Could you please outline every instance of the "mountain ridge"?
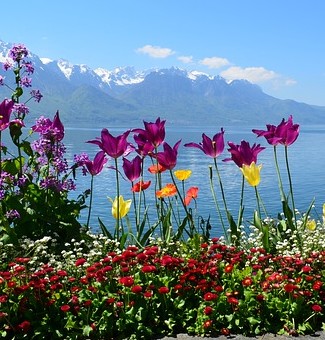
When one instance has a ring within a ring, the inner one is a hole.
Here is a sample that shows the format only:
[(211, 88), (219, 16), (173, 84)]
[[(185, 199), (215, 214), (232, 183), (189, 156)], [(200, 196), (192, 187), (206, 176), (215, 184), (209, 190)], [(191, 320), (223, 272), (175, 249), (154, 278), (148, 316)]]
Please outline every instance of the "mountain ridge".
[[(287, 118), (291, 113), (294, 117), (295, 121), (306, 124), (318, 124), (324, 122), (325, 112), (325, 107), (300, 103), (290, 99), (281, 100), (264, 93), (260, 87), (245, 80), (236, 80), (229, 82), (219, 76), (213, 76), (197, 71), (189, 71), (174, 67), (166, 69), (150, 69), (138, 72), (133, 66), (118, 67), (113, 70), (107, 70), (103, 68), (92, 69), (85, 64), (75, 65), (64, 59), (54, 60), (47, 58), (41, 58), (31, 52), (29, 57), (36, 67), (33, 77), (33, 88), (39, 89), (44, 96), (39, 104), (31, 103), (32, 113), (30, 119), (36, 118), (40, 115), (51, 116), (58, 110), (66, 126), (92, 127), (96, 128), (114, 126), (132, 127), (141, 124), (143, 120), (155, 120), (158, 116), (180, 126), (221, 125), (246, 125), (263, 126), (268, 123), (276, 124), (283, 118)], [(11, 45), (0, 40), (0, 63), (4, 62)], [(12, 95), (8, 89), (2, 85), (0, 92), (1, 97)], [(10, 78), (9, 73), (1, 70), (0, 74), (6, 77), (6, 81), (14, 81)]]

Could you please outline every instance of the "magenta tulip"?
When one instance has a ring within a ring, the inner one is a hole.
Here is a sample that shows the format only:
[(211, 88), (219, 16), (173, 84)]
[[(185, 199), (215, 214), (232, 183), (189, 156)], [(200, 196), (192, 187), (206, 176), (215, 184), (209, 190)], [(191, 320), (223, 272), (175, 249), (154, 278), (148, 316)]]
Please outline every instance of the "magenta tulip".
[(272, 125), (270, 124), (266, 125), (267, 130), (261, 130), (253, 129), (252, 131), (259, 137), (264, 136), (269, 144), (275, 146), (279, 144), (283, 145), (288, 146), (294, 143), (298, 137), (299, 133), (299, 124), (293, 124), (293, 120), (291, 114), (286, 122), (284, 118), (278, 126)]
[(203, 133), (202, 136), (202, 142), (198, 144), (193, 142), (185, 144), (184, 146), (187, 147), (192, 147), (197, 148), (201, 150), (207, 155), (213, 158), (217, 157), (223, 152), (224, 148), (224, 131), (221, 127), (221, 132), (214, 135), (212, 139), (207, 136)]
[(59, 141), (61, 141), (64, 137), (64, 127), (59, 117), (59, 111), (57, 111), (55, 115), (51, 126), (54, 132), (55, 137), (56, 135), (56, 140)]
[(131, 131), (137, 133), (143, 137), (140, 137), (144, 140), (146, 140), (151, 143), (154, 147), (157, 147), (164, 142), (165, 136), (165, 120), (161, 121), (158, 117), (155, 123), (151, 122), (144, 122), (145, 129), (134, 129)]
[(163, 145), (164, 150), (163, 152), (159, 152), (154, 156), (158, 161), (159, 164), (165, 168), (171, 170), (176, 166), (178, 149), (181, 141), (180, 139), (174, 146), (173, 149), (168, 143), (164, 142)]
[(90, 143), (98, 145), (106, 154), (115, 159), (116, 159), (130, 151), (129, 147), (129, 143), (127, 142), (127, 138), (130, 132), (129, 130), (120, 135), (116, 137), (112, 136), (108, 131), (107, 129), (102, 129), (101, 134), (101, 138), (97, 138), (96, 140), (91, 140), (87, 142)]
[(249, 166), (253, 162), (257, 163), (257, 157), (258, 153), (265, 149), (265, 147), (261, 147), (260, 144), (255, 144), (255, 142), (251, 148), (250, 144), (246, 141), (241, 141), (241, 145), (236, 145), (232, 142), (228, 142), (228, 144), (230, 148), (228, 150), (231, 154), (231, 158), (226, 159), (223, 161), (230, 161), (230, 160), (234, 161), (237, 166), (241, 168), (244, 164)]
[(142, 160), (140, 156), (137, 156), (132, 160), (131, 161), (125, 158), (123, 158), (123, 164), (122, 166), (124, 170), (124, 172), (127, 178), (132, 182), (136, 180), (140, 177), (141, 173), (141, 170)]
[(107, 161), (107, 160), (105, 157), (105, 152), (103, 151), (99, 151), (95, 156), (93, 161), (88, 160), (85, 162), (85, 166), (86, 166), (89, 172), (92, 176), (98, 175), (102, 170)]
[(1, 131), (7, 128), (9, 125), (10, 116), (13, 109), (14, 103), (12, 100), (4, 99), (0, 105), (0, 131)]

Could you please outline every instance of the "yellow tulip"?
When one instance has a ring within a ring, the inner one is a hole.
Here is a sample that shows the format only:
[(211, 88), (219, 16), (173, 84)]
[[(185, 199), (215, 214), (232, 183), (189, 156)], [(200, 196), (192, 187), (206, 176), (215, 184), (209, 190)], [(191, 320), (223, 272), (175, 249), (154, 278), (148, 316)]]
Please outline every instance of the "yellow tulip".
[[(132, 199), (126, 200), (125, 201), (122, 195), (120, 195), (118, 200), (116, 196), (114, 200), (114, 202), (110, 197), (109, 199), (112, 203), (112, 214), (115, 219), (119, 218), (123, 218), (129, 211), (131, 206)], [(119, 210), (119, 214), (118, 212)]]
[(192, 171), (191, 170), (181, 169), (183, 170), (178, 170), (174, 171), (174, 174), (178, 180), (183, 181), (188, 179), (191, 175)]
[(244, 164), (244, 165), (240, 168), (245, 178), (250, 185), (256, 187), (254, 186), (258, 186), (260, 182), (260, 173), (262, 166), (263, 165), (256, 165), (255, 162), (252, 162), (249, 166)]
[(308, 220), (306, 224), (307, 229), (311, 231), (314, 231), (316, 228), (316, 222), (313, 218), (312, 220)]

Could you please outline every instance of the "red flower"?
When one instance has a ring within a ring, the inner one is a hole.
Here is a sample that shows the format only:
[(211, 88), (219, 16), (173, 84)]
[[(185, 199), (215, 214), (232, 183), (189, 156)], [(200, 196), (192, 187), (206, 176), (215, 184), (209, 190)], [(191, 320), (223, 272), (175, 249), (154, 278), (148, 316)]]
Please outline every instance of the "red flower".
[(205, 307), (204, 312), (205, 315), (209, 315), (212, 314), (213, 310), (214, 309), (210, 306), (206, 306), (208, 307)]
[(188, 206), (190, 203), (192, 199), (196, 199), (198, 195), (198, 189), (199, 191), (198, 187), (190, 187), (187, 192), (186, 195), (185, 199), (184, 200), (185, 205)]
[(142, 287), (140, 285), (137, 285), (133, 286), (131, 290), (132, 292), (137, 294), (142, 292)]
[(297, 290), (297, 286), (291, 283), (289, 283), (284, 286), (284, 290), (288, 293), (292, 293), (296, 288)]
[(153, 174), (161, 173), (167, 170), (167, 169), (163, 167), (163, 166), (158, 163), (153, 165), (148, 168), (148, 171)]
[(169, 288), (165, 286), (161, 287), (158, 289), (158, 290), (160, 294), (167, 294), (169, 292)]
[(145, 298), (151, 298), (153, 294), (152, 291), (147, 291), (143, 294)]
[(148, 273), (156, 271), (156, 267), (153, 265), (144, 265), (141, 270), (143, 273)]
[(63, 307), (62, 305), (60, 309), (62, 310), (60, 311), (67, 312), (70, 310), (70, 306), (68, 305), (63, 305)]
[(233, 265), (229, 265), (225, 266), (224, 270), (226, 274), (227, 273), (231, 273), (233, 269)]
[(253, 282), (252, 278), (248, 277), (244, 278), (242, 281), (242, 285), (247, 287), (251, 285)]
[(26, 333), (30, 330), (31, 326), (30, 322), (26, 320), (24, 321), (19, 324), (18, 324), (17, 328), (23, 332)]
[(213, 322), (212, 320), (208, 320), (204, 322), (203, 327), (206, 328), (210, 328), (212, 326)]
[(234, 297), (230, 296), (227, 298), (227, 302), (234, 305), (238, 305), (239, 301), (239, 300)]
[(229, 336), (230, 334), (230, 330), (227, 328), (222, 328), (220, 332), (221, 332), (221, 334), (225, 336)]
[(143, 190), (145, 190), (150, 186), (151, 182), (152, 181), (146, 181), (146, 182), (141, 180), (141, 181), (138, 182), (133, 185), (131, 190), (133, 191), (131, 192), (139, 192)]
[(314, 312), (319, 313), (317, 312), (322, 312), (322, 307), (320, 305), (316, 304), (313, 304), (315, 305), (311, 305), (313, 306), (311, 307)]
[(134, 278), (131, 276), (126, 276), (121, 278), (120, 278), (119, 282), (125, 286), (127, 287), (131, 287), (134, 283)]
[(211, 301), (217, 299), (218, 295), (217, 297), (217, 294), (210, 292), (206, 293), (204, 295), (204, 300), (207, 301)]
[(317, 282), (316, 280), (313, 284), (313, 289), (316, 290), (320, 290), (322, 286), (322, 282), (317, 280)]
[(80, 258), (76, 260), (75, 265), (75, 266), (79, 266), (84, 264), (86, 261), (86, 259), (82, 258)]

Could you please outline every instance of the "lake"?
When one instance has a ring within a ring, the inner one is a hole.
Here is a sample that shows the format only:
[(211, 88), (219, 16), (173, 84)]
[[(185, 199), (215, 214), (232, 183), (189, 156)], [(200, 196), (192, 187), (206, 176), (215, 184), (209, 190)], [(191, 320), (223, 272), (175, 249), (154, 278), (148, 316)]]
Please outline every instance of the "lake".
[[(314, 213), (322, 215), (322, 205), (325, 200), (325, 161), (323, 145), (325, 145), (325, 126), (301, 126), (299, 136), (296, 142), (290, 146), (288, 152), (296, 209), (302, 213), (307, 210), (311, 202), (315, 197), (315, 206)], [(213, 164), (213, 160), (198, 149), (194, 148), (184, 148), (184, 144), (190, 142), (201, 142), (201, 136), (203, 132), (211, 138), (215, 133), (220, 132), (220, 127), (213, 128), (188, 128), (179, 130), (174, 126), (169, 126), (166, 122), (166, 142), (173, 146), (177, 140), (182, 139), (178, 154), (178, 161), (175, 169), (192, 169), (192, 175), (185, 183), (185, 189), (191, 186), (199, 186), (199, 192), (197, 200), (198, 214), (206, 219), (210, 216), (214, 234), (221, 234), (222, 231), (211, 192), (209, 178), (209, 166)], [(276, 217), (281, 210), (281, 203), (274, 163), (273, 146), (269, 145), (264, 138), (258, 138), (251, 131), (250, 127), (230, 127), (224, 127), (225, 133), (225, 144), (229, 141), (239, 145), (242, 139), (252, 143), (258, 143), (267, 148), (258, 155), (258, 163), (263, 165), (261, 172), (261, 182), (257, 189), (269, 216)], [(98, 230), (98, 216), (111, 231), (115, 222), (111, 215), (111, 204), (106, 197), (114, 198), (116, 194), (115, 172), (107, 167), (113, 165), (113, 161), (109, 161), (102, 172), (94, 178), (94, 193), (91, 226), (94, 231)], [(218, 165), (223, 184), (228, 207), (236, 221), (238, 213), (242, 178), (241, 170), (232, 162), (223, 162), (221, 160), (230, 156), (226, 146), (224, 153), (218, 157)], [(83, 152), (89, 153), (91, 160), (100, 149), (95, 145), (84, 142), (100, 136), (101, 129), (66, 128), (64, 143), (67, 149), (67, 160), (72, 160), (74, 155)], [(254, 189), (245, 183), (244, 203), (245, 207), (244, 221), (251, 220), (253, 212), (256, 208), (256, 201)], [(150, 166), (149, 160), (145, 164), (144, 180), (152, 180), (152, 185), (146, 192), (147, 204), (154, 213), (154, 176), (145, 170)], [(284, 156), (284, 146), (278, 146), (277, 150), (280, 168), (286, 194), (289, 192)], [(90, 176), (82, 176), (80, 172), (76, 180), (77, 190), (70, 197), (76, 197), (82, 192), (90, 187)], [(128, 181), (121, 180), (121, 193), (126, 200), (132, 198), (131, 185)], [(220, 207), (223, 207), (218, 185), (217, 176), (214, 174), (214, 182)], [(108, 130), (115, 136), (123, 133), (125, 129), (113, 128)], [(163, 184), (170, 183), (169, 172), (164, 172), (163, 177)], [(85, 223), (88, 211), (84, 210), (79, 221)], [(133, 142), (132, 133), (128, 141)], [(132, 207), (129, 215), (132, 220)], [(253, 127), (261, 130), (265, 127)], [(128, 156), (132, 159), (136, 154)]]

